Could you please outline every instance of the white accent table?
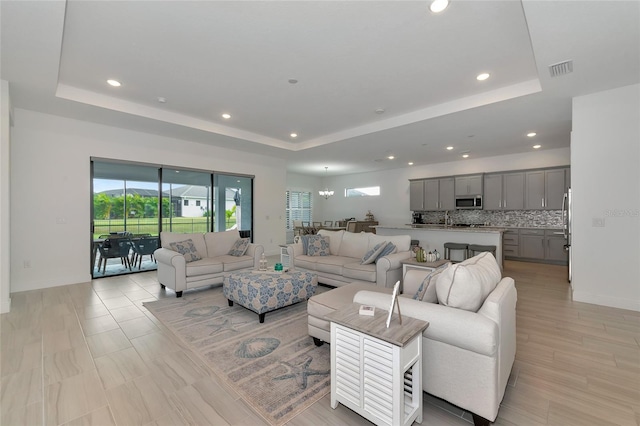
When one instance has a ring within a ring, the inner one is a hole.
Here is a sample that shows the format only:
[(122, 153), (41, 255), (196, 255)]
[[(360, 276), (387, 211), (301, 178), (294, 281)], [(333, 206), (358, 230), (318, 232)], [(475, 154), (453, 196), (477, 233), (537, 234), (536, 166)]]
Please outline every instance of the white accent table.
[(290, 265), (290, 257), (287, 250), (287, 245), (280, 245), (280, 254), (281, 258), (280, 262), (286, 270)]
[(398, 324), (397, 315), (393, 316), (391, 327), (387, 328), (385, 324), (388, 311), (376, 308), (374, 316), (362, 316), (358, 313), (360, 304), (352, 303), (326, 316), (331, 322), (331, 407), (335, 409), (339, 402), (377, 425), (411, 425), (414, 420), (421, 424), (423, 403), (422, 386), (422, 333), (430, 323), (405, 316), (402, 325)]
[(403, 268), (403, 272), (402, 276), (404, 277), (409, 269), (434, 270), (439, 267), (445, 264), (450, 263), (450, 260), (443, 259), (433, 262), (417, 262), (413, 256), (412, 258), (405, 259), (401, 261)]

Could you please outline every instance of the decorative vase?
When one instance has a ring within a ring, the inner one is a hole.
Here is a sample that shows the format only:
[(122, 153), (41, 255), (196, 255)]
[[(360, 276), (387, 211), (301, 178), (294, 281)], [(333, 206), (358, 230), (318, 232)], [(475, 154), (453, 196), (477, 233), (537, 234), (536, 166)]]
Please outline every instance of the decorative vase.
[(438, 249), (434, 250), (434, 252), (433, 252), (435, 257), (434, 261), (439, 261), (441, 258), (441, 254), (436, 250)]

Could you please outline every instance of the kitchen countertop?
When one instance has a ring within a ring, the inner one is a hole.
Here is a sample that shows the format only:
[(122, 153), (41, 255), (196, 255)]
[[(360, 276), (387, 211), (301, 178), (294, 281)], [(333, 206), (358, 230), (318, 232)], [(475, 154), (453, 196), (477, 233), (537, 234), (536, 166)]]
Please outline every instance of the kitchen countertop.
[(378, 225), (374, 228), (380, 228), (406, 230), (442, 231), (464, 232), (481, 233), (501, 233), (503, 232), (508, 228), (500, 227), (483, 226), (475, 227), (461, 227), (441, 225), (433, 224), (434, 225), (420, 224), (408, 224), (404, 225), (388, 226)]

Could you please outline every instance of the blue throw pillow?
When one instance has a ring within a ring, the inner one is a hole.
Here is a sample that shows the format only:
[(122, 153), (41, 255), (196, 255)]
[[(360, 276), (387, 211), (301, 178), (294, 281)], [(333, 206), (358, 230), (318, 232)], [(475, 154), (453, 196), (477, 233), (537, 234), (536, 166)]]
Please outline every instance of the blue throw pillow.
[(361, 264), (369, 264), (374, 263), (379, 254), (385, 247), (387, 243), (388, 242), (384, 241), (375, 246), (371, 249), (364, 255), (362, 259)]
[(307, 255), (308, 253), (308, 244), (310, 235), (302, 235), (301, 238), (300, 238), (303, 250), (303, 255)]
[(376, 263), (380, 258), (381, 258), (385, 256), (394, 252), (396, 248), (395, 244), (391, 242), (389, 242), (377, 256), (375, 260)]

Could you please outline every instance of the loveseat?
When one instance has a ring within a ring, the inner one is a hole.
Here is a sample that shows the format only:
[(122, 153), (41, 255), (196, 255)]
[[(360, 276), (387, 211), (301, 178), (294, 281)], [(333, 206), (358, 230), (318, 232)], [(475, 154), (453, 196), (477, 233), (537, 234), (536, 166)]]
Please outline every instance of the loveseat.
[(187, 233), (160, 232), (161, 247), (153, 253), (158, 263), (157, 272), (158, 280), (162, 287), (169, 287), (175, 291), (177, 297), (181, 297), (184, 290), (215, 284), (221, 284), (225, 276), (232, 272), (247, 269), (258, 269), (259, 261), (264, 249), (262, 245), (250, 243), (248, 239), (241, 238), (238, 229), (220, 232), (196, 233)]
[[(449, 402), (471, 413), (476, 424), (485, 424), (495, 420), (515, 358), (516, 344), (516, 304), (517, 294), (513, 278), (503, 277), (495, 259), (490, 253), (486, 252), (458, 264), (449, 264), (433, 272), (427, 270), (409, 269), (403, 280), (403, 293), (399, 300), (401, 315), (429, 321), (429, 325), (422, 335), (423, 357), (422, 369), (424, 391)], [(318, 344), (330, 340), (330, 324), (323, 316), (351, 302), (375, 306), (377, 310), (389, 310), (391, 296), (389, 289), (371, 288), (358, 282), (314, 296), (308, 301), (308, 317), (309, 333)]]
[[(367, 282), (380, 287), (392, 287), (401, 278), (402, 270), (401, 261), (411, 256), (410, 246), (411, 240), (409, 235), (391, 236), (381, 236), (371, 233), (353, 233), (342, 230), (336, 231), (320, 230), (317, 235), (296, 237), (298, 242), (288, 245), (287, 250), (292, 267), (299, 269), (315, 272), (318, 277), (318, 282), (336, 287), (346, 285), (354, 281)], [(363, 258), (370, 253), (375, 259), (363, 263)], [(308, 250), (307, 241), (313, 241), (312, 246), (315, 250)], [(372, 252), (376, 248), (387, 251)]]

